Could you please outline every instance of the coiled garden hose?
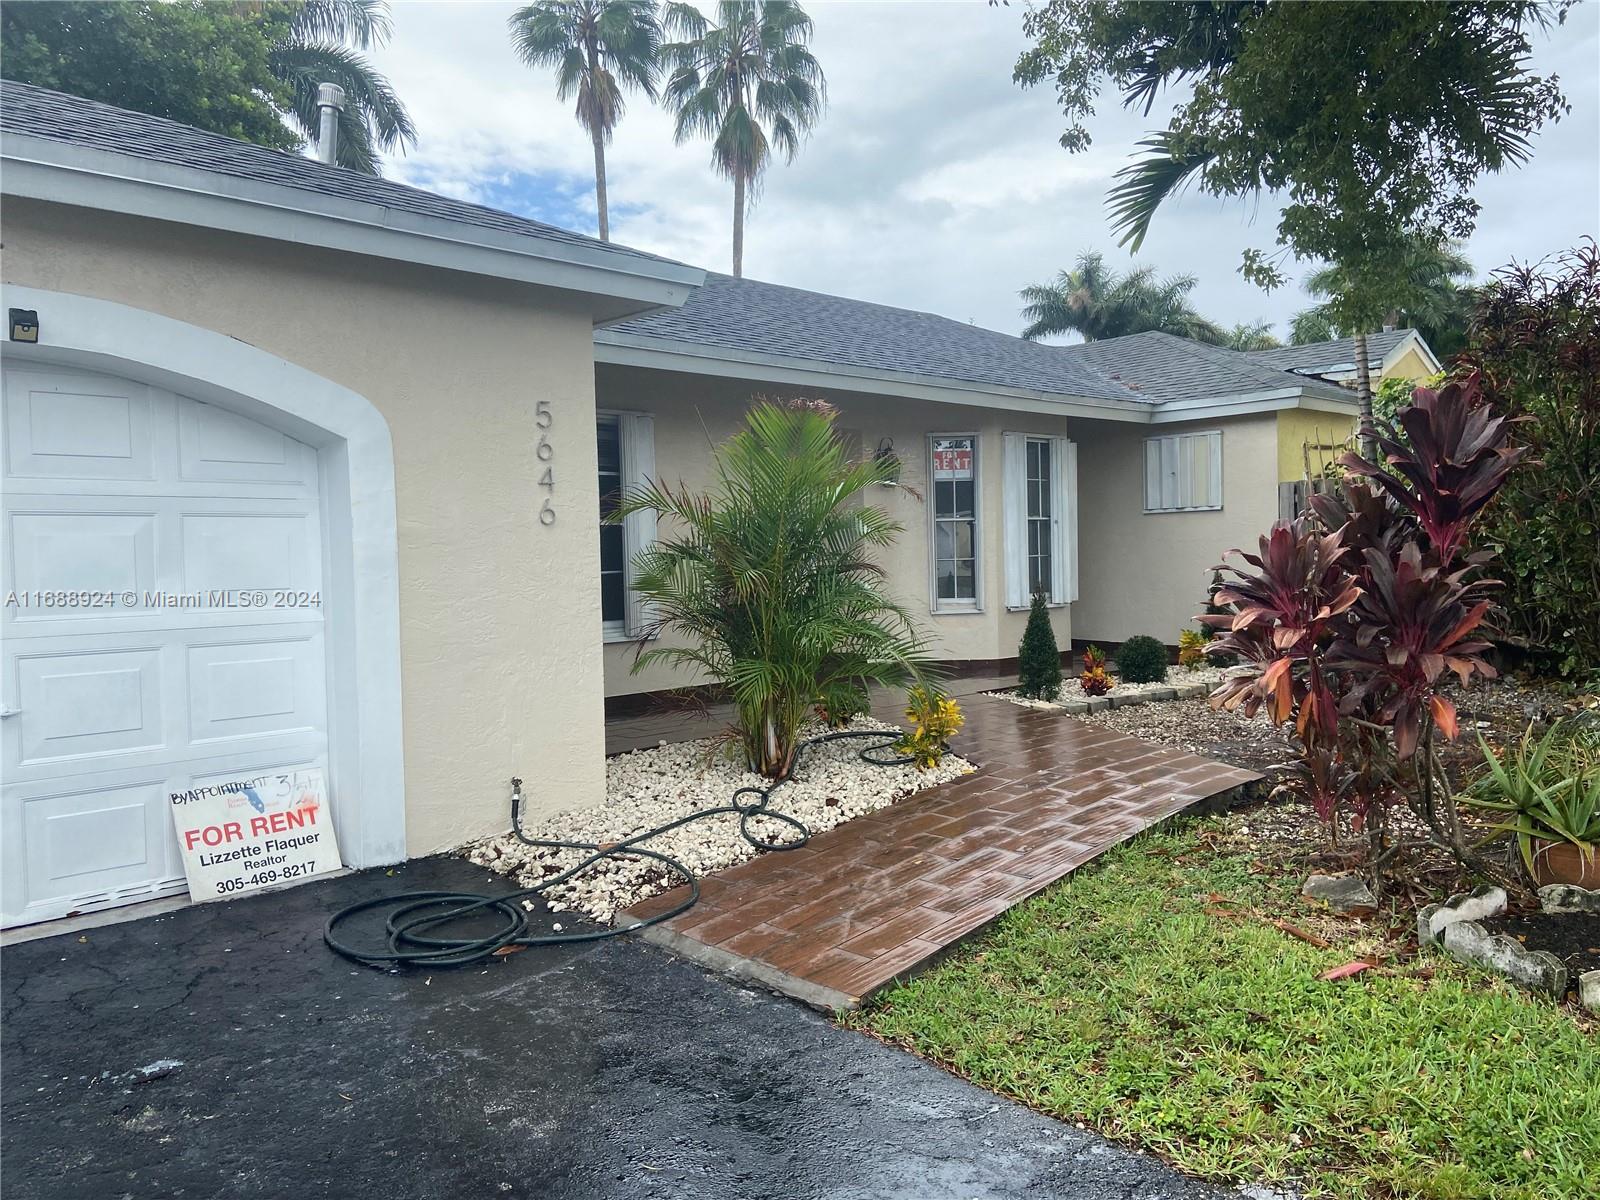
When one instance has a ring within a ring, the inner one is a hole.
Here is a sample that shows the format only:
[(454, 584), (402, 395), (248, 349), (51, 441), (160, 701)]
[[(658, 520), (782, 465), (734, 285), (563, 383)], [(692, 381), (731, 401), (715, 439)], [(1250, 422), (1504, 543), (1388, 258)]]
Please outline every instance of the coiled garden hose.
[[(914, 760), (892, 751), (902, 736), (898, 731), (833, 731), (800, 741), (786, 774), (764, 786), (748, 785), (738, 788), (725, 804), (691, 813), (617, 842), (606, 844), (528, 837), (522, 829), (520, 789), (513, 795), (512, 832), (519, 841), (534, 847), (590, 852), (579, 864), (526, 888), (501, 895), (469, 892), (408, 891), (359, 902), (335, 911), (325, 923), (324, 940), (333, 951), (352, 961), (376, 968), (411, 966), (438, 968), (482, 964), (506, 949), (597, 941), (666, 921), (694, 906), (700, 895), (700, 878), (685, 864), (667, 854), (645, 848), (640, 844), (700, 819), (718, 815), (738, 815), (741, 836), (760, 851), (792, 851), (805, 845), (812, 833), (798, 818), (771, 808), (773, 795), (793, 778), (806, 754), (816, 745), (852, 739), (875, 739), (859, 751), (860, 760), (878, 766), (902, 766)], [(689, 889), (685, 898), (667, 911), (621, 926), (557, 933), (532, 933), (522, 902), (563, 883), (605, 859), (639, 856), (657, 861), (678, 874)], [(387, 909), (381, 942), (364, 946), (343, 940), (337, 933), (341, 925), (358, 914), (376, 909)], [(750, 821), (761, 816), (792, 828), (794, 837), (778, 843), (761, 842), (751, 831)], [(481, 933), (450, 932), (450, 924), (489, 916), (497, 919), (492, 927)]]

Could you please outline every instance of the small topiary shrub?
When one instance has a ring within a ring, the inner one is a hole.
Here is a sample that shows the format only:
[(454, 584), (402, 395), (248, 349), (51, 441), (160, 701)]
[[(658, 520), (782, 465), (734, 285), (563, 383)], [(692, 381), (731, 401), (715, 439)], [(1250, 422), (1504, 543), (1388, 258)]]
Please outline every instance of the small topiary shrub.
[(1117, 654), (1117, 669), (1122, 682), (1129, 683), (1162, 683), (1167, 679), (1168, 656), (1166, 647), (1156, 639), (1147, 635), (1136, 635), (1123, 643)]
[(1018, 694), (1026, 698), (1053, 701), (1059, 693), (1062, 680), (1059, 651), (1043, 595), (1037, 592), (1033, 597), (1029, 618), (1019, 648), (1019, 677)]

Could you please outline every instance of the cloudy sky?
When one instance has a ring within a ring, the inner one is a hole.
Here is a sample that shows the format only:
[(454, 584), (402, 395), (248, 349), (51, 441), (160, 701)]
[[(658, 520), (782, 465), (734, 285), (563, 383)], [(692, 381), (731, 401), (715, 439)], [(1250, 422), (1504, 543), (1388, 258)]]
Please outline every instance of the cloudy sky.
[[(982, 0), (943, 3), (810, 0), (816, 31), (813, 47), (829, 79), (829, 110), (793, 164), (772, 169), (747, 226), (745, 271), (749, 277), (942, 314), (1011, 333), (1021, 329), (1016, 291), (1051, 277), (1085, 249), (1101, 249), (1115, 265), (1152, 263), (1163, 273), (1194, 273), (1196, 307), (1219, 322), (1271, 320), (1282, 334), (1290, 314), (1307, 303), (1297, 285), (1266, 295), (1236, 274), (1243, 249), (1271, 246), (1277, 208), (1190, 195), (1163, 211), (1136, 260), (1117, 248), (1104, 218), (1104, 198), (1111, 175), (1132, 153), (1139, 134), (1161, 123), (1126, 114), (1110, 96), (1094, 126), (1095, 144), (1082, 154), (1067, 154), (1056, 142), (1063, 123), (1049, 88), (1022, 91), (1009, 78), (1023, 40), (1021, 6), (990, 7)], [(515, 5), (400, 2), (394, 4), (395, 36), (375, 57), (412, 110), (421, 136), (412, 153), (387, 165), (387, 173), (411, 183), (586, 232), (594, 232), (592, 151), (569, 106), (556, 100), (552, 75), (520, 66), (507, 44), (506, 17)], [(1511, 259), (1539, 258), (1600, 231), (1600, 4), (1590, 0), (1536, 48), (1535, 67), (1561, 76), (1574, 111), (1539, 136), (1530, 165), (1479, 184), (1483, 215), (1467, 253), (1482, 273)], [(706, 143), (673, 144), (669, 116), (635, 96), (607, 156), (614, 240), (713, 269), (730, 269), (731, 185), (712, 174)]]

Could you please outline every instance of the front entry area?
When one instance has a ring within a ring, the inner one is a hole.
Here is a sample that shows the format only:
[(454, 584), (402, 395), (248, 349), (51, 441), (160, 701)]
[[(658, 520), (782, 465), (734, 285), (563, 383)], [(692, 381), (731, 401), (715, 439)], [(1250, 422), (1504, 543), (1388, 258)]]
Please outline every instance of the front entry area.
[(4, 545), (0, 574), (4, 649), (0, 765), (3, 769), (3, 920), (10, 927), (185, 892), (183, 869), (167, 805), (167, 794), (263, 772), (327, 767), (328, 685), (324, 648), (324, 559), (318, 452), (269, 426), (156, 386), (108, 375), (40, 364), (6, 367), (0, 425)]

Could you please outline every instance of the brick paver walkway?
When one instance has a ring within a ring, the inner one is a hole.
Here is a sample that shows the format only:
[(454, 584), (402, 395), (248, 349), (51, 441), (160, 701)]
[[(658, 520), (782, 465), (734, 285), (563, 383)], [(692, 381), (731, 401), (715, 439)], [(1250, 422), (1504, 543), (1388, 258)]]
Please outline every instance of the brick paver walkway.
[[(645, 936), (709, 967), (742, 976), (826, 1009), (852, 1008), (880, 988), (925, 966), (941, 951), (1111, 847), (1176, 812), (1261, 778), (1247, 771), (1047, 712), (1032, 711), (992, 698), (973, 696), (963, 702), (968, 723), (953, 747), (980, 765), (977, 772), (818, 835), (799, 851), (766, 854), (703, 881), (701, 901), (686, 913), (646, 931)], [(677, 902), (676, 891), (641, 903), (629, 915), (643, 918)]]

